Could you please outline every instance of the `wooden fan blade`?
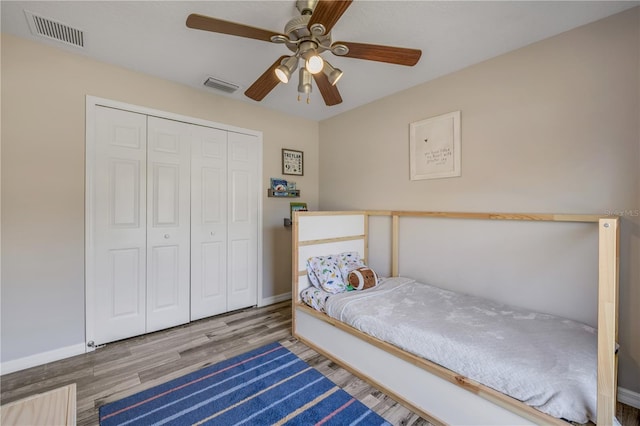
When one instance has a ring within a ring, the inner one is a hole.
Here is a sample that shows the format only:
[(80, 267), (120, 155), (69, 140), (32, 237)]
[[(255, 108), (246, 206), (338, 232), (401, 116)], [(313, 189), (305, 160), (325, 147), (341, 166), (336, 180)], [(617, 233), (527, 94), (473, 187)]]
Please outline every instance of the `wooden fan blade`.
[(340, 41), (332, 44), (334, 45), (339, 44), (347, 46), (349, 50), (347, 54), (339, 56), (376, 61), (408, 66), (413, 66), (418, 62), (422, 54), (421, 50), (397, 47), (378, 45)]
[(254, 39), (270, 42), (272, 36), (281, 34), (275, 32), (258, 28), (205, 16), (197, 14), (190, 14), (187, 19), (186, 24), (189, 28), (197, 29), (219, 33)]
[(248, 97), (256, 101), (261, 101), (269, 92), (275, 88), (280, 81), (275, 74), (275, 70), (287, 56), (284, 55), (277, 59), (254, 83), (243, 93)]
[(331, 85), (327, 77), (323, 72), (318, 72), (320, 73), (313, 74), (314, 79), (323, 98), (327, 106), (331, 106), (336, 105), (342, 103), (342, 99), (337, 87), (333, 85)]
[(323, 25), (325, 28), (325, 34), (329, 33), (333, 27), (351, 4), (353, 0), (319, 0), (315, 7), (312, 15), (307, 27), (310, 29), (313, 25), (318, 23)]

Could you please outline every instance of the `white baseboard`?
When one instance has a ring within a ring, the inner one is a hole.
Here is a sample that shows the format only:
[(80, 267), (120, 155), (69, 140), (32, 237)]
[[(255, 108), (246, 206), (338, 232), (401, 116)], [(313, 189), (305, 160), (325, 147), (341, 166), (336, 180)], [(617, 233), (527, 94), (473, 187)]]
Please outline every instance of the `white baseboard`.
[[(41, 353), (36, 354), (21, 358), (0, 363), (0, 375), (7, 374), (33, 367), (73, 356), (86, 353), (86, 347), (84, 342), (77, 344)], [(258, 307), (266, 306), (292, 299), (291, 293), (287, 292), (282, 294), (261, 299)]]
[(617, 401), (638, 409), (640, 409), (640, 393), (629, 390), (629, 389), (618, 387), (617, 392)]
[(85, 342), (73, 345), (21, 358), (0, 363), (0, 374), (2, 375), (25, 369), (44, 364), (66, 358), (85, 353)]
[(281, 302), (286, 300), (290, 300), (292, 297), (290, 292), (289, 292), (278, 295), (267, 297), (268, 298), (263, 298), (258, 305), (258, 307), (262, 307)]

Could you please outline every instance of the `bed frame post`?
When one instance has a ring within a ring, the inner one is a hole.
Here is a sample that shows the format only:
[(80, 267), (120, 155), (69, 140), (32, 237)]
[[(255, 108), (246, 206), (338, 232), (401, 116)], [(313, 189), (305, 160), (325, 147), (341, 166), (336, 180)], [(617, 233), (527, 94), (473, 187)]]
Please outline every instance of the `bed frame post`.
[(616, 344), (618, 332), (618, 306), (619, 254), (619, 218), (601, 218), (599, 222), (599, 272), (598, 327), (597, 404), (597, 425), (613, 425), (616, 412), (617, 368)]
[(366, 262), (369, 263), (370, 259), (369, 258), (369, 218), (370, 214), (369, 212), (365, 212), (363, 213), (364, 225), (364, 257)]
[(396, 214), (392, 214), (392, 252), (391, 277), (397, 277), (399, 273), (399, 267), (398, 263), (399, 255), (399, 216)]
[(296, 311), (295, 307), (300, 297), (299, 288), (299, 273), (298, 269), (299, 261), (299, 223), (298, 212), (294, 210), (292, 220), (292, 296), (292, 334), (296, 336)]

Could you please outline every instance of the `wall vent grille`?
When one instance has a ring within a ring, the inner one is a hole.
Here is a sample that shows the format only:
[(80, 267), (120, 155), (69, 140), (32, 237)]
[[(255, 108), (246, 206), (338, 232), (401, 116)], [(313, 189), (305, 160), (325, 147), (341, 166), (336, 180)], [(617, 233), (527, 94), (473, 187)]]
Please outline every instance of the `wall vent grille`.
[(240, 87), (240, 86), (233, 83), (223, 81), (212, 77), (208, 77), (206, 81), (203, 84), (208, 87), (222, 91), (228, 93), (233, 93), (237, 91)]
[(25, 14), (31, 30), (34, 35), (44, 37), (78, 47), (84, 48), (84, 33), (83, 31), (53, 20), (35, 14), (25, 10)]

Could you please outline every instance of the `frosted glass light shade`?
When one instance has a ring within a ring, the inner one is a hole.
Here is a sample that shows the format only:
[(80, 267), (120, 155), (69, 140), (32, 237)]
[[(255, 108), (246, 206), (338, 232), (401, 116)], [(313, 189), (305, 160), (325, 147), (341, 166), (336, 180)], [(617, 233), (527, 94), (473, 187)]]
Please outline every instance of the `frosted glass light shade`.
[(310, 73), (315, 74), (323, 70), (324, 65), (324, 61), (321, 56), (320, 56), (316, 54), (309, 57), (306, 61), (306, 68)]

